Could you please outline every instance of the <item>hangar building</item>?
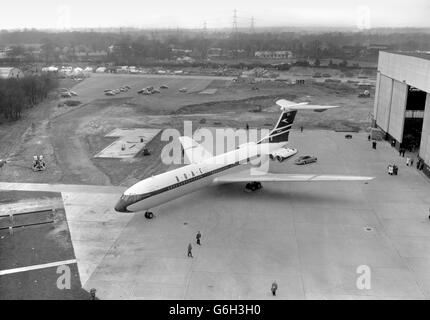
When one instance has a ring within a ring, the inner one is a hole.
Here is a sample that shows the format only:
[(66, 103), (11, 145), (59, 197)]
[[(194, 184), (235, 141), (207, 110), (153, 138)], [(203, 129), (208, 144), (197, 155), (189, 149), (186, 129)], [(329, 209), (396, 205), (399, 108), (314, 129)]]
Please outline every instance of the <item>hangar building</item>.
[(418, 150), (418, 155), (425, 163), (423, 170), (430, 178), (430, 54), (424, 53), (398, 53), (386, 52), (380, 51), (379, 56), (377, 78), (374, 108), (374, 124), (385, 132), (387, 140), (390, 140), (397, 149), (402, 148)]

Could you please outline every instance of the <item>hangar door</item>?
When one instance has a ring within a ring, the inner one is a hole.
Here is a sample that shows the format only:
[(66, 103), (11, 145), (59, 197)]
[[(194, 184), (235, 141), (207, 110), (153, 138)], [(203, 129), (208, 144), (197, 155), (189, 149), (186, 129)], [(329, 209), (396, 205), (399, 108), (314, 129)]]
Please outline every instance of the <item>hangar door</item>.
[(406, 104), (408, 92), (408, 88), (407, 84), (394, 80), (393, 83), (391, 103), (391, 109), (389, 113), (389, 120), (388, 133), (395, 139), (400, 143), (402, 143), (403, 137), (403, 133), (405, 120), (405, 116)]
[(379, 127), (386, 132), (388, 132), (390, 110), (393, 84), (393, 80), (390, 78), (381, 74), (380, 75), (377, 102), (376, 122)]

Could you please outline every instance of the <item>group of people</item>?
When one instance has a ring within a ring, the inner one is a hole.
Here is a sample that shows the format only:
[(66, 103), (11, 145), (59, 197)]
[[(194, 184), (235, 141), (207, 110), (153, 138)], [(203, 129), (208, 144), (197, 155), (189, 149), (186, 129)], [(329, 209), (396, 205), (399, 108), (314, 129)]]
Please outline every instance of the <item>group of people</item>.
[[(416, 168), (419, 170), (423, 170), (424, 166), (424, 162), (422, 159), (418, 158), (416, 164)], [(406, 165), (409, 166), (413, 166), (414, 164), (414, 159), (408, 156), (406, 158)], [(406, 148), (400, 148), (399, 151), (399, 156), (405, 157)]]
[[(201, 245), (201, 240), (200, 240), (202, 236), (199, 230), (198, 233), (196, 235), (196, 241), (197, 245)], [(189, 258), (190, 257), (193, 258), (192, 251), (192, 247), (191, 243), (189, 243), (188, 248), (187, 254)]]
[[(278, 288), (278, 285), (275, 280), (272, 284), (271, 289), (272, 295), (275, 296), (276, 296), (276, 292)], [(190, 242), (188, 245), (187, 252), (187, 256), (191, 258), (193, 258), (192, 251), (192, 245)], [(198, 233), (196, 235), (196, 244), (200, 246), (201, 246), (201, 238), (202, 236), (200, 231), (198, 231)]]

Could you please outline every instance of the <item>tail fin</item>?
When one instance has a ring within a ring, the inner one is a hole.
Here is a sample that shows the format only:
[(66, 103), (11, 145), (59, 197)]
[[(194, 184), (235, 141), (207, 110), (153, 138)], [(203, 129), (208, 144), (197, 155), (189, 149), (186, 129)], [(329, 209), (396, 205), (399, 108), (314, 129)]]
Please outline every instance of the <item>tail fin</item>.
[(277, 123), (274, 128), (270, 131), (269, 135), (262, 139), (257, 143), (262, 143), (263, 141), (268, 140), (267, 142), (272, 143), (287, 142), (289, 137), (289, 133), (292, 127), (297, 111), (298, 110), (289, 110), (287, 111), (283, 111)]
[(267, 142), (270, 143), (288, 142), (289, 134), (297, 112), (299, 110), (311, 110), (320, 112), (324, 111), (328, 109), (336, 108), (339, 106), (332, 106), (310, 105), (309, 106), (307, 102), (297, 103), (283, 99), (276, 101), (276, 104), (281, 107), (282, 113), (277, 123), (274, 128), (270, 131), (269, 135), (262, 139), (257, 143), (262, 143), (263, 141), (268, 140)]

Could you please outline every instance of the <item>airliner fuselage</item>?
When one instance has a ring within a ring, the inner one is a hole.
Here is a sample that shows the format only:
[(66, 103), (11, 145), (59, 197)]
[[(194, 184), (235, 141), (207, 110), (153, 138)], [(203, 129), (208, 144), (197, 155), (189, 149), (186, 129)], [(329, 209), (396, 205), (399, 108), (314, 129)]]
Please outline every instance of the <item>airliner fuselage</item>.
[[(196, 164), (193, 163), (180, 168), (176, 169), (148, 178), (137, 183), (125, 191), (123, 195), (117, 204), (115, 210), (121, 212), (131, 212), (142, 211), (150, 209), (172, 200), (210, 185), (213, 184), (215, 178), (224, 175), (229, 174), (249, 168), (261, 157), (261, 153), (267, 153), (267, 150), (278, 149), (287, 143), (265, 144), (261, 144), (249, 143), (235, 150), (216, 156)], [(263, 161), (268, 161), (265, 156)]]

